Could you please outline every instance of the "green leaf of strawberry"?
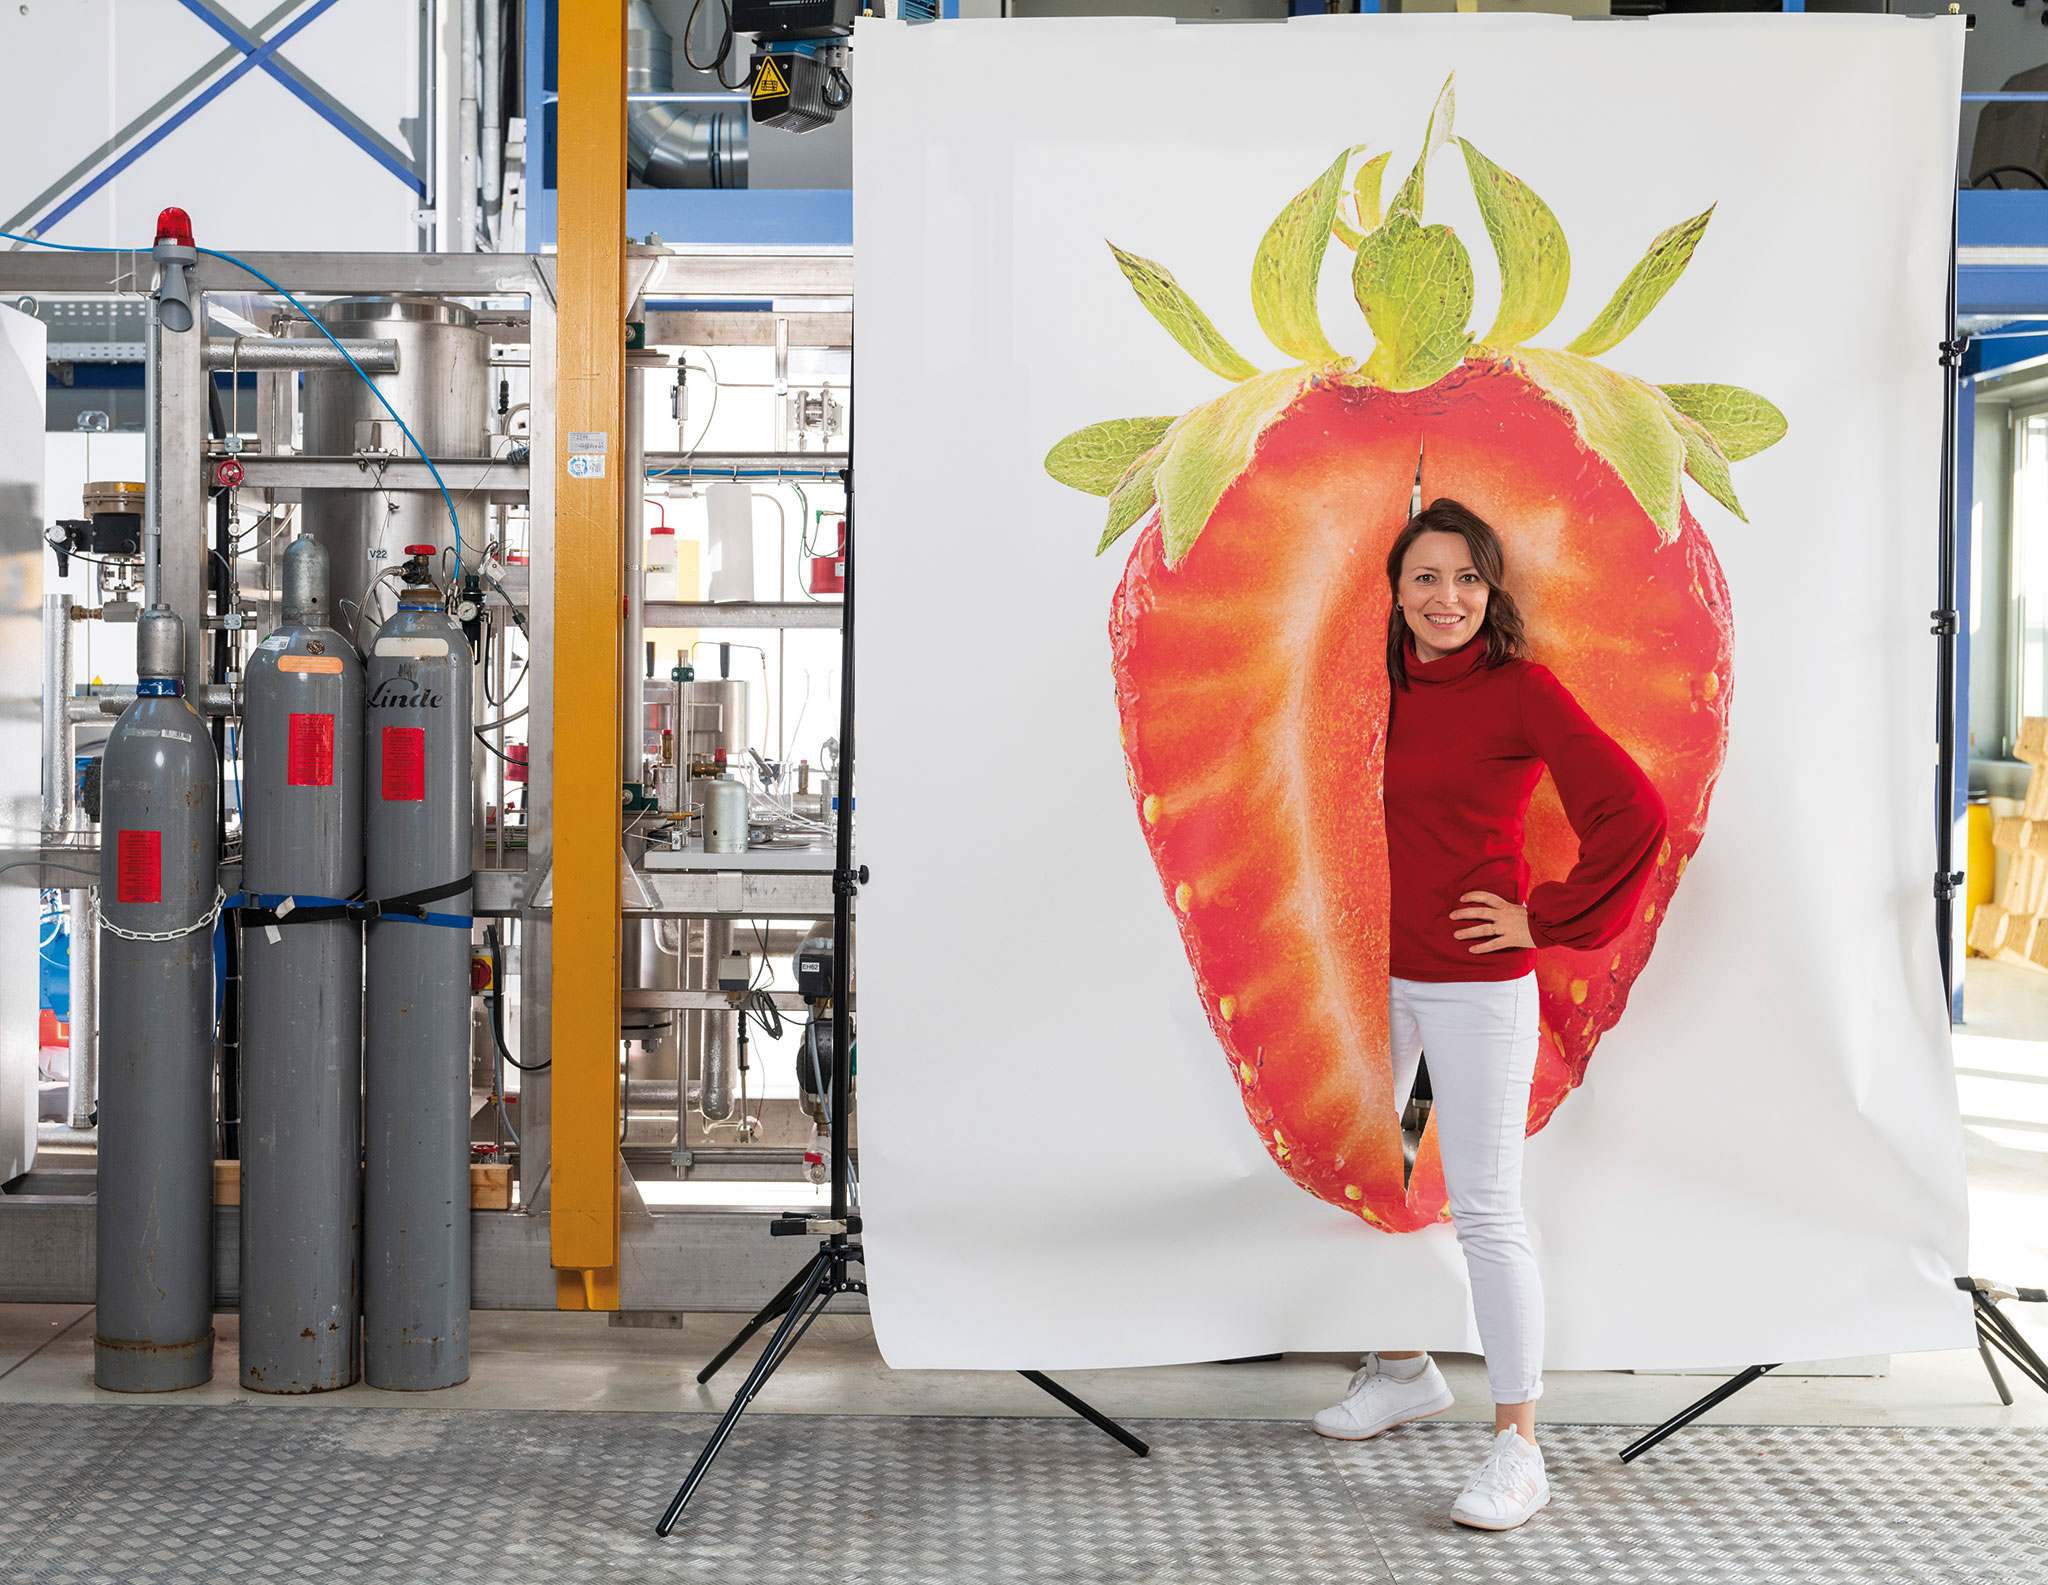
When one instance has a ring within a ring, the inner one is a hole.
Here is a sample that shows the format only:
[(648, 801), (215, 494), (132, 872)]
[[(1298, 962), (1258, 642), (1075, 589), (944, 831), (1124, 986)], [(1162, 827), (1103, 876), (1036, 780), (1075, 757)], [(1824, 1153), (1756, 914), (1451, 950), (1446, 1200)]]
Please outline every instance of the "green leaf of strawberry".
[(1676, 409), (1704, 427), (1730, 462), (1741, 461), (1769, 447), (1784, 435), (1788, 424), (1782, 412), (1762, 396), (1737, 386), (1718, 384), (1677, 384), (1660, 387)]
[(1171, 417), (1116, 419), (1088, 426), (1063, 438), (1047, 453), (1043, 467), (1055, 480), (1093, 495), (1109, 497), (1140, 456), (1154, 448), (1176, 420)]
[(1263, 329), (1276, 348), (1303, 363), (1327, 365), (1340, 359), (1321, 326), (1316, 300), (1321, 268), (1331, 234), (1346, 169), (1353, 150), (1345, 150), (1316, 182), (1295, 197), (1267, 231), (1255, 256), (1252, 279), (1253, 307)]
[(1421, 226), (1410, 212), (1399, 207), (1360, 244), (1353, 270), (1354, 293), (1378, 342), (1362, 371), (1368, 381), (1394, 391), (1417, 390), (1435, 383), (1463, 360), (1472, 340), (1466, 328), (1473, 304), (1474, 284), (1469, 254), (1449, 226)]
[(1260, 436), (1290, 406), (1308, 382), (1305, 369), (1295, 368), (1254, 376), (1188, 417), (1173, 439), (1157, 472), (1156, 489), (1161, 511), (1162, 535), (1168, 566), (1176, 564), (1194, 544), (1226, 489), (1248, 468)]
[(1549, 397), (1570, 412), (1585, 444), (1607, 461), (1638, 501), (1667, 543), (1678, 537), (1680, 504), (1679, 476), (1684, 460), (1684, 446), (1664, 400), (1653, 386), (1569, 352), (1523, 348), (1516, 359)]
[(1234, 349), (1164, 267), (1111, 245), (1113, 256), (1148, 311), (1189, 352), (1206, 367), (1230, 381), (1241, 381), (1257, 373), (1257, 368)]
[(1592, 358), (1614, 347), (1637, 327), (1683, 273), (1713, 214), (1713, 205), (1707, 211), (1661, 232), (1592, 324), (1567, 346), (1567, 351)]
[(1388, 151), (1363, 163), (1354, 177), (1352, 204), (1357, 223), (1356, 229), (1339, 215), (1332, 220), (1332, 235), (1344, 246), (1355, 252), (1365, 234), (1381, 223), (1381, 185), (1384, 172), (1392, 154)]
[(1459, 139), (1474, 192), (1498, 261), (1502, 281), (1500, 305), (1492, 326), (1481, 339), (1486, 345), (1502, 348), (1517, 346), (1547, 328), (1562, 306), (1569, 284), (1570, 256), (1565, 236), (1552, 211), (1527, 185), (1489, 160), (1467, 140)]
[(1729, 460), (1707, 429), (1696, 420), (1674, 409), (1672, 415), (1683, 445), (1685, 472), (1722, 505), (1742, 521), (1748, 521), (1736, 494), (1729, 468)]
[(1423, 209), (1426, 168), (1430, 160), (1451, 138), (1455, 107), (1453, 79), (1447, 76), (1427, 124), (1422, 152), (1389, 209), (1389, 215), (1405, 212), (1419, 220)]
[(1152, 508), (1156, 499), (1156, 477), (1169, 449), (1169, 440), (1163, 440), (1136, 461), (1110, 494), (1107, 523), (1097, 545), (1095, 555), (1101, 555)]

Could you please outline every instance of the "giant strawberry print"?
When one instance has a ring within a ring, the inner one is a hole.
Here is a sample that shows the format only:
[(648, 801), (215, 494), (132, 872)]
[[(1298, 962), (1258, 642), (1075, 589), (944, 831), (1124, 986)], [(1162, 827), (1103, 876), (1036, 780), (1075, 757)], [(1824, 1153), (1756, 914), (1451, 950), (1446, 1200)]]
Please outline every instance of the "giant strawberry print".
[[(1500, 530), (1531, 649), (1655, 782), (1668, 810), (1670, 836), (1639, 914), (1619, 940), (1594, 953), (1549, 947), (1535, 956), (1544, 1026), (1527, 1127), (1535, 1132), (1582, 1078), (1597, 1041), (1620, 1018), (1704, 830), (1725, 748), (1733, 678), (1730, 597), (1717, 559), (1681, 488), (1681, 475), (1739, 519), (1730, 466), (1779, 440), (1786, 421), (1764, 397), (1724, 384), (1653, 384), (1601, 362), (1678, 282), (1708, 226), (1712, 209), (1663, 231), (1588, 327), (1560, 347), (1533, 346), (1563, 306), (1570, 256), (1561, 224), (1535, 192), (1452, 132), (1453, 93), (1445, 84), (1412, 171), (1389, 203), (1380, 194), (1390, 154), (1347, 150), (1283, 210), (1257, 247), (1250, 284), (1259, 325), (1291, 364), (1264, 372), (1236, 351), (1163, 266), (1112, 246), (1115, 261), (1153, 317), (1230, 388), (1182, 416), (1108, 420), (1064, 437), (1045, 458), (1052, 476), (1109, 502), (1097, 553), (1134, 536), (1108, 625), (1126, 769), (1137, 815), (1206, 1013), (1252, 1122), (1275, 1161), (1304, 1189), (1388, 1232), (1412, 1231), (1448, 1214), (1433, 1124), (1406, 1161), (1387, 1045), (1388, 871), (1380, 785), (1387, 710), (1385, 557), (1419, 493), (1462, 501)], [(1501, 272), (1500, 308), (1487, 330), (1473, 335), (1474, 266), (1452, 227), (1424, 222), (1425, 175), (1456, 144)], [(1331, 241), (1353, 253), (1352, 288), (1376, 343), (1360, 362), (1325, 336), (1315, 290)], [(1530, 811), (1525, 853), (1537, 878), (1563, 877), (1577, 844), (1546, 777)]]

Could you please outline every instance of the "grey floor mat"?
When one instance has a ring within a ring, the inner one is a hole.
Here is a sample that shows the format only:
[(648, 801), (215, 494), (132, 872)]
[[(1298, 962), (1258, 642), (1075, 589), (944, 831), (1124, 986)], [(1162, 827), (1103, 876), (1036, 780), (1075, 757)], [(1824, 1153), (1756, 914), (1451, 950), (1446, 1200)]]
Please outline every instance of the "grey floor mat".
[(1546, 1427), (1543, 1440), (1557, 1498), (1520, 1532), (1486, 1536), (1451, 1525), (1444, 1511), (1487, 1447), (1482, 1425), (1412, 1425), (1371, 1444), (1328, 1443), (1292, 1422), (1143, 1421), (1155, 1453), (1141, 1462), (1083, 1423), (1052, 1420), (763, 1415), (743, 1423), (673, 1538), (657, 1541), (650, 1530), (713, 1421), (642, 1413), (205, 1407), (0, 1406), (0, 1580), (9, 1585), (263, 1581), (706, 1581), (753, 1585), (861, 1585), (1326, 1582), (1763, 1582), (2039, 1582), (2048, 1570), (2048, 1431), (1693, 1427), (1631, 1467), (1613, 1456), (1630, 1433), (1608, 1427)]

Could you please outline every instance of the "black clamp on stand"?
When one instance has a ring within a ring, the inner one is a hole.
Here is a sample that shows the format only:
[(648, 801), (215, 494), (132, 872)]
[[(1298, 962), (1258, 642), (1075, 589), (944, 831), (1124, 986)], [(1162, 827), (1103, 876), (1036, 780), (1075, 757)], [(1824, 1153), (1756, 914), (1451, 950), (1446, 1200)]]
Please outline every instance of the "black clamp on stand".
[[(847, 863), (853, 851), (855, 542), (853, 479), (850, 466), (842, 475), (848, 493), (843, 548), (842, 671), (836, 865), (834, 872), (834, 948), (831, 975), (831, 1071), (828, 1077), (831, 1203), (826, 1217), (783, 1215), (770, 1222), (771, 1236), (823, 1236), (815, 1255), (695, 1377), (704, 1385), (760, 1330), (779, 1319), (779, 1325), (655, 1528), (658, 1536), (668, 1536), (746, 1409), (836, 1295), (867, 1292), (865, 1282), (851, 1276), (849, 1267), (864, 1266), (860, 1217), (853, 1205), (849, 1131), (852, 1034), (849, 1010), (852, 901), (868, 879), (867, 867)], [(1149, 1454), (1148, 1444), (1039, 1372), (1022, 1371), (1025, 1378), (1141, 1457)]]
[(2036, 1386), (2048, 1394), (2048, 1366), (1998, 1306), (2001, 1300), (2012, 1299), (2024, 1302), (2048, 1303), (2048, 1289), (2010, 1286), (1990, 1279), (1957, 1277), (1956, 1286), (1972, 1295), (1977, 1330), (1979, 1352), (2003, 1405), (2011, 1406), (2014, 1401), (1992, 1350), (2002, 1353)]

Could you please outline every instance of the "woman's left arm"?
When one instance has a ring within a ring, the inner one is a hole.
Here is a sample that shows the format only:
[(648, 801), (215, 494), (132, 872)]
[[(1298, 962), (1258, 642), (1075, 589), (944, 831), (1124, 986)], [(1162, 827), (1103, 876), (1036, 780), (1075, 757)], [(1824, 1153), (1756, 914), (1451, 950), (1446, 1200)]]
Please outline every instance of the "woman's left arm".
[(1521, 713), (1526, 738), (1548, 767), (1568, 819), (1579, 840), (1579, 858), (1564, 881), (1545, 881), (1532, 887), (1527, 906), (1530, 933), (1535, 945), (1591, 950), (1612, 940), (1625, 929), (1655, 868), (1666, 833), (1666, 813), (1660, 795), (1634, 760), (1595, 724), (1547, 668), (1526, 666), (1521, 682)]

